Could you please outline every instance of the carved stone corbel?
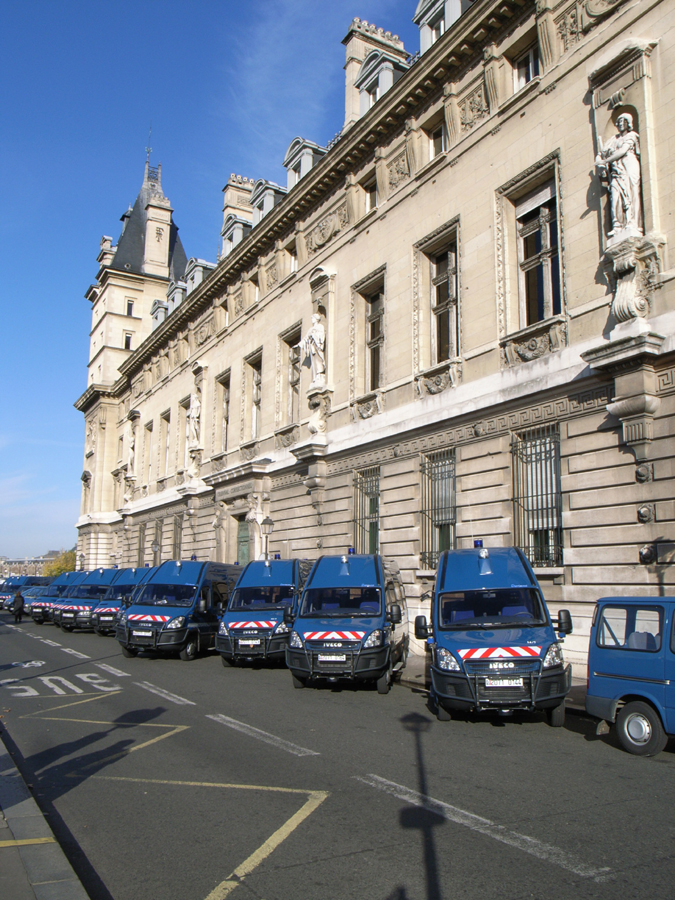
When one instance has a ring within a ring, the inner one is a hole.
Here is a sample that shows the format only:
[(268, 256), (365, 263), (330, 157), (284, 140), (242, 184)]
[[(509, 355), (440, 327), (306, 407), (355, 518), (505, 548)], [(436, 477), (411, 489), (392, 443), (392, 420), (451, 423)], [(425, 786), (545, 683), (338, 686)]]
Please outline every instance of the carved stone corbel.
[(657, 277), (661, 271), (661, 252), (666, 241), (662, 236), (652, 234), (644, 237), (631, 237), (614, 244), (610, 244), (605, 251), (604, 258), (609, 281), (613, 285), (614, 293), (611, 311), (617, 323), (623, 323), (635, 318), (645, 318), (649, 313), (653, 292), (657, 286)]
[(607, 410), (619, 418), (622, 424), (622, 430), (623, 442), (633, 449), (637, 462), (641, 462), (648, 458), (648, 446), (653, 439), (653, 419), (660, 406), (660, 399), (654, 395), (643, 394), (614, 401), (607, 405)]
[(312, 391), (308, 394), (308, 406), (312, 414), (308, 422), (308, 429), (311, 434), (325, 434), (327, 427), (327, 419), (330, 415), (331, 411), (331, 401), (332, 391), (324, 389)]

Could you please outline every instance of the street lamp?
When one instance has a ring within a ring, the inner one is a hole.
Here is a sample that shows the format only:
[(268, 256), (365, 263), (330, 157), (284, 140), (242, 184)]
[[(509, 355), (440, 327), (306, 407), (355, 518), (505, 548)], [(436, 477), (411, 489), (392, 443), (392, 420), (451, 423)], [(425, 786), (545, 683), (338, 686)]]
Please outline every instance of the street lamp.
[(267, 515), (260, 524), (260, 528), (264, 541), (264, 558), (269, 560), (268, 546), (269, 542), (269, 538), (274, 528), (274, 521)]

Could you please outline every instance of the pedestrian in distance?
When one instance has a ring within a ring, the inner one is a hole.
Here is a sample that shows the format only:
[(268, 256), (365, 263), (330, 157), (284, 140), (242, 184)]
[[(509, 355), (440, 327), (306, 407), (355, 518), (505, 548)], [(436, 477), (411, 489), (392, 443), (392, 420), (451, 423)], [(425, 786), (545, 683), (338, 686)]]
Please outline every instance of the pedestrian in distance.
[(22, 620), (22, 618), (24, 607), (24, 599), (20, 590), (16, 594), (13, 603), (13, 610), (15, 619), (15, 623), (20, 624)]

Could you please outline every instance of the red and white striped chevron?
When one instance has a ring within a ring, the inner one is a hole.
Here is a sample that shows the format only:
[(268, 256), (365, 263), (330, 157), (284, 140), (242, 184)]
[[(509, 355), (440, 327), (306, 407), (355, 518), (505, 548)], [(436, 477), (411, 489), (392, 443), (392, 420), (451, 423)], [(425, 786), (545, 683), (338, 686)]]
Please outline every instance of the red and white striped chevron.
[(64, 605), (61, 607), (62, 611), (82, 611), (87, 610), (91, 608), (90, 606), (72, 605)]
[(172, 616), (153, 615), (147, 614), (128, 614), (128, 621), (157, 622), (163, 623), (171, 620)]
[(459, 650), (460, 657), (467, 660), (474, 659), (492, 659), (522, 657), (538, 657), (541, 653), (542, 648), (538, 646), (515, 646), (513, 647), (502, 647), (472, 648)]
[(365, 635), (365, 631), (319, 631), (315, 632), (305, 632), (304, 635), (305, 640), (356, 641), (360, 641)]
[(237, 622), (232, 622), (228, 624), (228, 628), (237, 629), (266, 629), (273, 628), (276, 622), (272, 621), (239, 621)]
[(118, 607), (99, 607), (95, 609), (96, 613), (102, 613), (119, 612)]

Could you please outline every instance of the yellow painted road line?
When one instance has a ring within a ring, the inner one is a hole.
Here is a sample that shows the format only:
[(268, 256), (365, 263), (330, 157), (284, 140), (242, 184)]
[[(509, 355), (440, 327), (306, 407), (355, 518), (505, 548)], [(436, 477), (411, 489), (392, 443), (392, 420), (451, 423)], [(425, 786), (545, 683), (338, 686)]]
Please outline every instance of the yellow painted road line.
[(296, 813), (235, 870), (228, 878), (219, 885), (207, 896), (205, 900), (225, 900), (234, 889), (283, 842), (328, 796), (328, 792), (311, 792), (309, 798), (300, 810)]
[[(162, 726), (174, 729), (166, 734), (163, 734), (144, 742), (133, 746), (125, 750), (101, 759), (82, 767), (79, 771), (81, 772), (96, 767), (100, 766), (105, 763), (109, 763), (117, 759), (121, 759), (133, 752), (147, 747), (190, 728), (190, 726), (184, 725), (178, 726)], [(78, 773), (74, 773), (72, 777), (78, 777)], [(137, 723), (142, 727), (144, 723)]]
[(219, 783), (175, 780), (153, 779), (118, 776), (95, 775), (90, 777), (100, 780), (119, 781), (136, 783), (166, 785), (200, 787), (249, 790), (253, 791), (274, 792), (294, 794), (311, 795), (319, 792), (312, 792), (305, 789), (296, 789), (272, 786), (251, 785), (228, 783)]
[(0, 841), (0, 848), (18, 847), (32, 845), (38, 845), (52, 843), (57, 843), (54, 837), (45, 837), (41, 838), (17, 840)]
[[(121, 693), (121, 689), (120, 691), (110, 692), (97, 692), (91, 695), (85, 695), (87, 699), (82, 699), (55, 707), (51, 707), (49, 710), (32, 712), (20, 717), (21, 718), (42, 717), (44, 711), (51, 713), (58, 710), (90, 702), (107, 696), (110, 697)], [(55, 699), (57, 698), (46, 697), (42, 699)]]

